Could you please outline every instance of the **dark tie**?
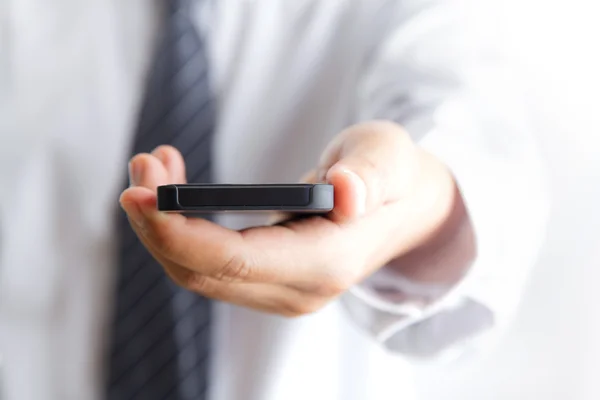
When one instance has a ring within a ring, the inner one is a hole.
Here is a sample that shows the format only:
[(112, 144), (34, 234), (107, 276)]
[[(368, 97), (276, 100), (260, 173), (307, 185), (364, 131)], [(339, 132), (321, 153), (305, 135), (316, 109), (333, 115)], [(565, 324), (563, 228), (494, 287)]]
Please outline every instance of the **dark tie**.
[[(119, 265), (116, 294), (117, 298), (108, 361), (107, 398), (111, 400), (144, 399), (202, 400), (206, 398), (209, 343), (210, 300), (176, 287), (166, 276), (159, 264), (153, 259), (137, 238), (130, 227), (124, 213), (120, 211), (118, 220)], [(167, 1), (163, 38), (159, 45), (149, 77), (147, 89), (133, 145), (133, 154), (150, 151), (162, 144), (170, 144), (180, 150), (186, 162), (188, 182), (209, 182), (211, 178), (210, 152), (215, 122), (215, 113), (208, 78), (208, 66), (204, 45), (190, 19), (189, 0)]]

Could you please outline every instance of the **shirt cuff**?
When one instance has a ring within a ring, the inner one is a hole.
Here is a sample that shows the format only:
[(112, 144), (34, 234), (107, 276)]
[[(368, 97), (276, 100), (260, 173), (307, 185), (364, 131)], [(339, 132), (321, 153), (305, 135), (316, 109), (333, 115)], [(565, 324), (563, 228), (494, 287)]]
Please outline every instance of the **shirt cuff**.
[(409, 358), (447, 360), (456, 358), (480, 347), (486, 338), (483, 334), (490, 331), (494, 324), (494, 314), (491, 309), (477, 301), (464, 296), (462, 286), (466, 280), (453, 287), (442, 285), (416, 283), (404, 277), (396, 271), (385, 267), (361, 283), (353, 287), (341, 297), (342, 304), (355, 322), (385, 347), (391, 351), (400, 353)]
[(390, 268), (384, 267), (343, 295), (340, 299), (354, 321), (388, 349), (410, 357), (442, 359), (468, 355), (489, 347), (490, 341), (495, 340), (506, 327), (516, 308), (531, 268), (534, 264), (543, 239), (548, 204), (534, 165), (518, 159), (487, 153), (478, 148), (476, 141), (463, 140), (455, 135), (444, 135), (432, 129), (419, 144), (438, 157), (448, 166), (455, 177), (475, 233), (477, 256), (463, 278), (452, 286), (432, 285), (412, 282)]

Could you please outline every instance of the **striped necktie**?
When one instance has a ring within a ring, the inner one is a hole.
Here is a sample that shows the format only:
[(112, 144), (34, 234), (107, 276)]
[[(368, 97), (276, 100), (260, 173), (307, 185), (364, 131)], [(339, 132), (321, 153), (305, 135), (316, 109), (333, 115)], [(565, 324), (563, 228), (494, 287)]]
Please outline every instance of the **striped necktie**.
[[(130, 227), (124, 213), (120, 211), (118, 220), (119, 260), (115, 309), (108, 359), (107, 399), (114, 400), (145, 399), (202, 400), (206, 398), (209, 345), (210, 300), (176, 287), (168, 278), (160, 266), (145, 249)], [(149, 77), (147, 89), (133, 146), (133, 154), (150, 151), (162, 144), (169, 144), (179, 149), (185, 159), (188, 182), (209, 182), (211, 177), (210, 152), (215, 123), (215, 112), (208, 80), (208, 64), (204, 45), (190, 18), (190, 0), (170, 0), (167, 4), (163, 35)]]

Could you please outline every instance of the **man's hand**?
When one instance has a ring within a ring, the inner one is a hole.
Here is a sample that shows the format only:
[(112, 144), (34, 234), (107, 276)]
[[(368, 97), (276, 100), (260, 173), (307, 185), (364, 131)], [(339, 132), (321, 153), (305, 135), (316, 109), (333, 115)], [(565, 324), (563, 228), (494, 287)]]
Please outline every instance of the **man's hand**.
[(208, 297), (286, 316), (295, 316), (313, 312), (382, 266), (436, 239), (451, 219), (457, 204), (457, 191), (452, 176), (440, 162), (414, 144), (407, 133), (394, 123), (372, 122), (349, 128), (338, 135), (324, 152), (319, 165), (303, 179), (308, 182), (327, 181), (335, 186), (335, 207), (328, 217), (314, 217), (236, 231), (227, 229), (209, 221), (156, 211), (156, 186), (164, 184), (185, 182), (185, 167), (181, 155), (173, 147), (161, 146), (151, 154), (139, 154), (129, 163), (132, 186), (123, 192), (120, 201), (140, 239), (178, 285)]

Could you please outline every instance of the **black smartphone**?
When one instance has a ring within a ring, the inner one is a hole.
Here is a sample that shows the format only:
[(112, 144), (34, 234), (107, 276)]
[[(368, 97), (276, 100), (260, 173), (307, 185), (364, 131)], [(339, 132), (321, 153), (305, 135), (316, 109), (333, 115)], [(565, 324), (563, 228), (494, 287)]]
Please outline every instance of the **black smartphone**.
[(334, 205), (334, 195), (333, 186), (328, 184), (247, 184), (243, 185), (233, 184), (173, 184), (158, 187), (157, 191), (158, 199), (158, 207), (159, 211), (178, 212), (215, 212), (238, 211), (278, 211), (294, 213), (326, 213), (332, 210)]

